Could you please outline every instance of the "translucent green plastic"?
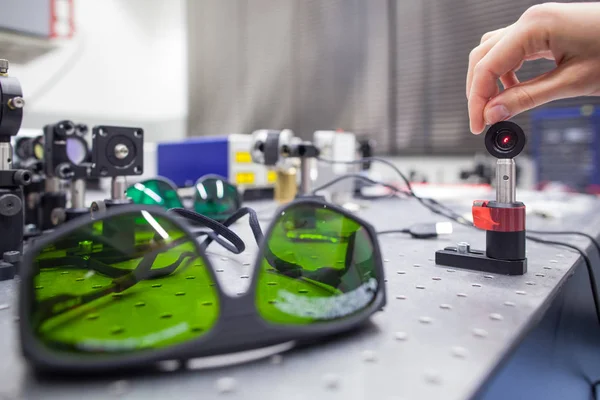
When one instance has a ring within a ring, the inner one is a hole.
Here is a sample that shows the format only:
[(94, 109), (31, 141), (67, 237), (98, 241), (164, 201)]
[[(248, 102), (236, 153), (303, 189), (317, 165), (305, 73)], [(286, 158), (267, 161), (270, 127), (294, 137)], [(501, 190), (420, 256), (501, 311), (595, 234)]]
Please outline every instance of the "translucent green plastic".
[(135, 204), (155, 205), (163, 207), (167, 209), (172, 208), (181, 208), (183, 205), (177, 192), (177, 188), (172, 185), (169, 182), (157, 179), (152, 179), (136, 183), (128, 188), (126, 192), (127, 197), (131, 198)]
[(39, 340), (51, 349), (63, 352), (104, 354), (145, 351), (171, 346), (197, 338), (209, 332), (216, 322), (219, 315), (218, 295), (204, 258), (197, 253), (195, 244), (172, 221), (146, 211), (117, 216), (84, 226), (46, 247), (35, 258), (36, 274), (34, 278), (35, 292), (31, 310), (33, 329)]
[(274, 324), (299, 325), (324, 322), (346, 318), (368, 307), (375, 298), (378, 286), (373, 241), (367, 231), (359, 222), (325, 206), (312, 204), (300, 204), (287, 209), (279, 218), (265, 241), (264, 257), (260, 260), (256, 301), (257, 308), (262, 318)]
[(201, 214), (219, 221), (225, 220), (232, 214), (240, 208), (241, 200), (237, 188), (223, 179), (216, 177), (206, 177), (197, 181), (195, 185), (194, 210)]

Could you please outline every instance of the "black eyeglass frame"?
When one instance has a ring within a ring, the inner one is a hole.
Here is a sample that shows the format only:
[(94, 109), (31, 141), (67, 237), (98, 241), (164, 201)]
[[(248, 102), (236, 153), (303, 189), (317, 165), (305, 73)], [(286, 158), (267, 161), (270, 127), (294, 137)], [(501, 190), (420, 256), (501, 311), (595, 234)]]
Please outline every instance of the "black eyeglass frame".
[[(159, 206), (135, 205), (122, 206), (110, 209), (99, 215), (82, 217), (64, 224), (52, 232), (36, 240), (32, 247), (25, 252), (20, 271), (21, 278), (19, 296), (19, 323), (21, 352), (35, 370), (62, 373), (95, 373), (144, 367), (160, 361), (171, 360), (184, 361), (193, 358), (219, 355), (261, 348), (292, 341), (299, 342), (308, 342), (354, 329), (367, 322), (370, 316), (384, 307), (386, 302), (385, 280), (381, 253), (375, 230), (370, 224), (344, 209), (317, 199), (298, 199), (280, 208), (265, 234), (255, 261), (248, 292), (234, 298), (225, 294), (218, 281), (213, 266), (188, 227), (182, 221)], [(63, 353), (49, 349), (37, 339), (31, 325), (31, 310), (35, 301), (34, 278), (36, 274), (34, 259), (41, 250), (67, 234), (91, 223), (144, 210), (166, 219), (186, 234), (194, 244), (196, 252), (204, 261), (218, 297), (219, 311), (217, 321), (206, 334), (186, 342), (160, 349), (118, 354), (77, 354)], [(255, 302), (257, 291), (258, 276), (264, 253), (264, 241), (268, 239), (282, 213), (303, 204), (332, 210), (360, 224), (367, 232), (372, 243), (376, 277), (378, 285), (375, 297), (367, 307), (343, 319), (304, 325), (284, 325), (271, 323), (261, 317)]]

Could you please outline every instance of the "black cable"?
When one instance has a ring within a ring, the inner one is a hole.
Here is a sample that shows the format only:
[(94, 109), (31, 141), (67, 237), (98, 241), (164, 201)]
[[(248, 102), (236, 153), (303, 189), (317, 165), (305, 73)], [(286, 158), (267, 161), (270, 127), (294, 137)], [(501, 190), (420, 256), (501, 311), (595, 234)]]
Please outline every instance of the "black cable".
[(313, 195), (320, 191), (325, 189), (338, 183), (344, 180), (350, 179), (354, 179), (361, 180), (368, 183), (375, 185), (381, 185), (391, 190), (395, 193), (402, 193), (411, 196), (413, 195), (409, 192), (403, 191), (399, 189), (392, 185), (377, 181), (360, 174), (345, 174), (334, 179), (316, 188), (314, 188), (311, 192)]
[(580, 254), (584, 261), (587, 270), (594, 303), (595, 307), (596, 316), (600, 325), (600, 300), (597, 289), (596, 284), (596, 278), (593, 270), (591, 261), (584, 251), (577, 247), (571, 244), (564, 242), (547, 240), (532, 236), (528, 235), (527, 234), (526, 238), (532, 241), (544, 244), (561, 246), (566, 247), (572, 249), (576, 251)]
[[(324, 159), (319, 157), (318, 160), (330, 164), (360, 164), (366, 161), (376, 161), (389, 166), (400, 176), (406, 186), (408, 193), (408, 195), (416, 199), (425, 207), (434, 213), (443, 216), (456, 222), (461, 225), (468, 226), (473, 226), (473, 224), (446, 206), (433, 199), (421, 197), (416, 194), (413, 189), (408, 178), (392, 163), (384, 159), (377, 157), (367, 157), (359, 160), (347, 161), (341, 161)], [(368, 179), (378, 184), (382, 184), (382, 183)]]
[(397, 233), (404, 234), (409, 234), (410, 232), (411, 231), (407, 228), (404, 229), (390, 230), (376, 232), (378, 236), (382, 235), (393, 234), (399, 234)]
[(535, 234), (550, 235), (575, 235), (584, 237), (590, 240), (597, 250), (600, 257), (600, 243), (593, 236), (583, 232), (573, 231), (547, 231), (531, 230), (527, 230), (527, 232)]
[(399, 175), (404, 182), (409, 192), (414, 193), (410, 182), (406, 176), (391, 162), (382, 158), (376, 157), (371, 157), (361, 158), (360, 160), (344, 161), (332, 160), (324, 159), (318, 156), (317, 160), (327, 163), (332, 164), (344, 164), (348, 165), (361, 164), (367, 161), (376, 161), (389, 166), (391, 168)]

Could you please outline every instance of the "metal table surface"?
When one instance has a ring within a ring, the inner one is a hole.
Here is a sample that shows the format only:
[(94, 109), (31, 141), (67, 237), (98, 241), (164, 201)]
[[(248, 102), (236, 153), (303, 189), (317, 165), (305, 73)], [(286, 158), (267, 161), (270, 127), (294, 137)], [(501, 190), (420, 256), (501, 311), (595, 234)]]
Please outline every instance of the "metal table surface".
[[(364, 328), (322, 343), (282, 352), (283, 346), (248, 354), (234, 356), (232, 360), (247, 362), (231, 364), (231, 357), (226, 359), (215, 358), (193, 362), (190, 369), (138, 375), (128, 375), (96, 378), (54, 379), (36, 377), (29, 370), (19, 352), (14, 302), (16, 282), (0, 282), (0, 347), (2, 354), (0, 365), (0, 399), (170, 399), (226, 398), (237, 399), (366, 399), (467, 399), (473, 397), (500, 364), (542, 317), (561, 286), (581, 262), (579, 255), (567, 249), (528, 242), (528, 274), (512, 277), (447, 268), (434, 264), (434, 251), (460, 241), (468, 241), (476, 248), (484, 248), (485, 234), (463, 227), (455, 227), (455, 232), (447, 238), (432, 240), (415, 240), (400, 234), (380, 237), (386, 272), (388, 303), (384, 311), (376, 314)], [(245, 290), (249, 280), (242, 278), (250, 272), (256, 249), (247, 223), (239, 223), (233, 227), (249, 245), (244, 254), (235, 257), (213, 244), (210, 250), (218, 278), (232, 295)], [(388, 199), (374, 202), (358, 213), (380, 230), (406, 227), (417, 222), (434, 222), (440, 219), (411, 200)], [(594, 203), (567, 219), (547, 223), (530, 217), (528, 225), (552, 229), (575, 229), (599, 236), (600, 217), (589, 218), (600, 203)], [(590, 246), (586, 239), (570, 237), (568, 241), (585, 249)], [(229, 365), (214, 367), (226, 361)]]

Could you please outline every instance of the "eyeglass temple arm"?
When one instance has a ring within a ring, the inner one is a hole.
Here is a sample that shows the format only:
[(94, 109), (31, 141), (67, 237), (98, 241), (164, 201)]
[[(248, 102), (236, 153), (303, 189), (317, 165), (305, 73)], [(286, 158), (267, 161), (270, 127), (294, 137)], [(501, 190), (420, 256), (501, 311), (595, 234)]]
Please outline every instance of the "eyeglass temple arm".
[[(241, 238), (227, 227), (236, 220), (234, 220), (227, 225), (226, 224), (231, 217), (226, 220), (223, 224), (219, 222), (198, 213), (194, 211), (182, 208), (171, 208), (169, 211), (187, 219), (204, 227), (211, 229), (217, 236), (221, 236), (235, 246), (236, 251), (233, 252), (236, 254), (241, 254), (245, 249), (245, 244)], [(204, 250), (216, 237), (209, 235), (209, 238), (204, 241), (201, 245), (201, 249)], [(239, 210), (234, 214), (234, 216), (238, 214)]]

